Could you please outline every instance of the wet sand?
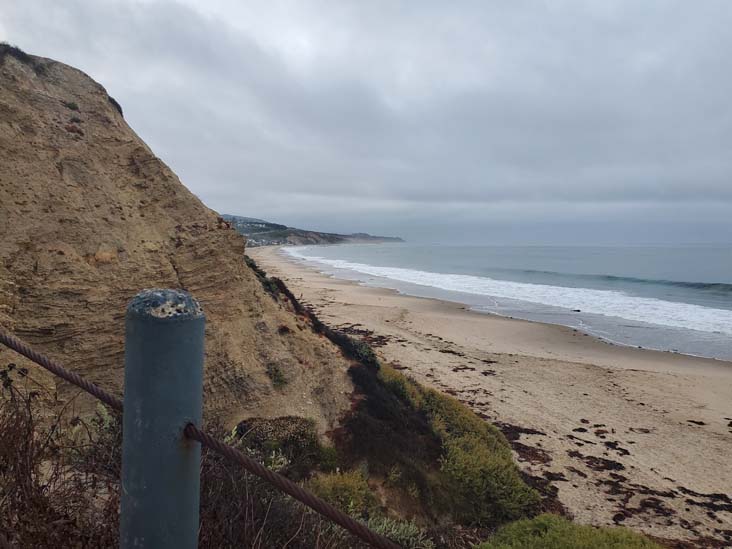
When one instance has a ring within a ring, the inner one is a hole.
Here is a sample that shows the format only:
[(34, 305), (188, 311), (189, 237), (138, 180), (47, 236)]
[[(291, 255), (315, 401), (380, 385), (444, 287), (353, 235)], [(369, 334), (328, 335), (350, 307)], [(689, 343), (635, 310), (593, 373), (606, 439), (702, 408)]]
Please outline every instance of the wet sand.
[(247, 250), (267, 273), (282, 278), (294, 293), (313, 308), (324, 322), (369, 340), (383, 360), (425, 384), (456, 396), (484, 418), (500, 424), (511, 441), (522, 469), (537, 482), (551, 481), (560, 502), (578, 522), (599, 525), (622, 524), (660, 538), (691, 541), (697, 547), (732, 547), (732, 363), (612, 345), (572, 329), (472, 312), (459, 304), (432, 299), (416, 298), (327, 276), (282, 254), (277, 246)]

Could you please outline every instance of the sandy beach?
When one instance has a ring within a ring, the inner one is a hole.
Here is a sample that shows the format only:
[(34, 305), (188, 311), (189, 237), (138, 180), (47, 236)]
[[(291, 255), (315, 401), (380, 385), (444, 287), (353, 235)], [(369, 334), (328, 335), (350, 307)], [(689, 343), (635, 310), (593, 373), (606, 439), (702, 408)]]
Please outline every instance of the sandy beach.
[(383, 361), (397, 367), (420, 382), (456, 396), (483, 417), (500, 425), (513, 444), (520, 466), (527, 474), (550, 481), (566, 510), (580, 522), (597, 525), (621, 524), (660, 538), (687, 541), (698, 547), (730, 547), (732, 538), (732, 363), (612, 345), (568, 328), (472, 312), (460, 304), (408, 296), (326, 276), (283, 255), (278, 247), (248, 248), (247, 252), (268, 274), (279, 277), (327, 323), (370, 341)]

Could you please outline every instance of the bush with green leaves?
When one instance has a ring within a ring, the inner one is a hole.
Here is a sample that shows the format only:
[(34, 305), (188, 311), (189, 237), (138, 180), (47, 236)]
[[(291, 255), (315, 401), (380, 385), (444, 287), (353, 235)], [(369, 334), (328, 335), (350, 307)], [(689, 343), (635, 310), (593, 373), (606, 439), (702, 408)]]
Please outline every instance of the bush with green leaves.
[(435, 545), (433, 541), (428, 537), (425, 531), (417, 526), (414, 522), (408, 521), (397, 520), (381, 516), (375, 516), (370, 518), (367, 522), (368, 527), (373, 531), (390, 539), (405, 549), (434, 549)]
[(352, 355), (357, 360), (366, 364), (374, 364), (379, 365), (379, 361), (370, 345), (368, 343), (351, 338)]
[(109, 96), (108, 95), (108, 100), (109, 102), (122, 117), (123, 115), (123, 111), (121, 106), (113, 97)]
[(265, 291), (271, 295), (276, 296), (279, 290), (277, 285), (272, 278), (268, 277), (266, 272), (259, 267), (255, 260), (246, 255), (244, 257), (245, 263), (254, 273)]
[[(22, 386), (16, 390), (13, 375), (26, 375), (27, 371), (10, 366), (0, 370), (0, 537), (0, 544), (15, 547), (53, 547), (59, 549), (86, 547), (119, 547), (119, 498), (122, 424), (120, 415), (100, 406), (93, 416), (82, 419), (77, 417), (67, 418), (61, 413), (51, 417), (38, 411), (39, 393), (34, 390), (27, 394)], [(275, 547), (336, 549), (342, 547), (362, 548), (362, 544), (340, 528), (226, 458), (204, 447), (202, 451), (201, 475), (199, 547), (203, 549), (243, 547)], [(267, 448), (245, 446), (236, 431), (228, 435), (225, 430), (215, 424), (206, 428), (214, 437), (229, 441), (272, 470), (281, 470), (289, 442), (270, 452)], [(302, 449), (291, 439), (308, 437), (300, 427), (285, 438)]]
[(271, 380), (274, 387), (277, 388), (281, 388), (287, 384), (287, 379), (280, 364), (276, 362), (268, 362), (265, 367), (265, 371), (268, 376)]
[[(507, 440), (495, 426), (481, 419), (456, 399), (420, 385), (387, 365), (382, 365), (368, 343), (331, 329), (321, 322), (314, 313), (305, 308), (279, 279), (272, 279), (297, 313), (307, 316), (311, 320), (314, 330), (325, 335), (349, 357), (361, 363), (348, 371), (358, 392), (365, 396), (346, 419), (342, 428), (336, 435), (336, 441), (343, 463), (350, 467), (365, 459), (377, 477), (385, 478), (387, 487), (401, 491), (421, 507), (431, 518), (448, 515), (462, 523), (484, 527), (494, 527), (507, 521), (531, 516), (538, 511), (540, 495), (524, 482), (515, 463)], [(257, 273), (254, 261), (247, 260)]]
[(499, 529), (495, 535), (485, 542), (475, 547), (475, 549), (661, 549), (659, 545), (641, 535), (621, 527), (601, 528), (576, 524), (556, 515), (543, 514), (534, 518), (513, 522)]
[(344, 472), (336, 472), (324, 474), (315, 477), (310, 481), (309, 486), (314, 493), (328, 502), (355, 517), (367, 517), (377, 509), (377, 501), (368, 484), (366, 477), (362, 471), (358, 470)]
[(456, 518), (462, 522), (483, 526), (489, 526), (529, 516), (538, 510), (539, 494), (524, 482), (515, 463), (507, 440), (495, 426), (481, 419), (457, 400), (432, 389), (425, 388), (388, 366), (382, 366), (379, 376), (390, 390), (426, 416), (434, 431), (441, 440), (443, 453), (441, 463), (442, 478), (438, 480), (442, 497), (440, 503)]
[(539, 497), (535, 491), (524, 483), (517, 469), (510, 452), (490, 448), (483, 438), (475, 434), (469, 434), (447, 440), (445, 444), (446, 452), (442, 461), (442, 470), (446, 476), (450, 485), (450, 492), (454, 498), (453, 514), (462, 521), (482, 525), (495, 524), (527, 516), (538, 507)]
[(264, 456), (281, 455), (287, 460), (287, 464), (280, 472), (295, 480), (305, 479), (315, 470), (327, 472), (336, 468), (337, 456), (334, 448), (320, 444), (314, 420), (295, 416), (281, 416), (276, 418), (251, 418), (243, 421), (238, 424), (230, 440), (240, 446), (255, 450)]
[(37, 58), (34, 58), (16, 46), (9, 44), (6, 42), (0, 42), (0, 65), (4, 64), (6, 57), (12, 57), (21, 63), (26, 65), (32, 68), (38, 76), (42, 76), (46, 74), (46, 65)]

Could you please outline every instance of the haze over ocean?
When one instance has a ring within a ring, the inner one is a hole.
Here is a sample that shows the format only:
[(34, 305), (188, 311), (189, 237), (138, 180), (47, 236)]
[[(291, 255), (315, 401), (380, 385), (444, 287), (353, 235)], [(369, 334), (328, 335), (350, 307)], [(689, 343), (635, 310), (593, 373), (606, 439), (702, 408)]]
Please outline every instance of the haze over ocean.
[(476, 310), (530, 320), (569, 326), (615, 343), (722, 359), (732, 359), (732, 252), (729, 246), (708, 245), (690, 246), (629, 246), (597, 247), (575, 246), (485, 246), (404, 244), (349, 245), (283, 248), (291, 256), (313, 264), (329, 274), (418, 296), (439, 298), (464, 303)]

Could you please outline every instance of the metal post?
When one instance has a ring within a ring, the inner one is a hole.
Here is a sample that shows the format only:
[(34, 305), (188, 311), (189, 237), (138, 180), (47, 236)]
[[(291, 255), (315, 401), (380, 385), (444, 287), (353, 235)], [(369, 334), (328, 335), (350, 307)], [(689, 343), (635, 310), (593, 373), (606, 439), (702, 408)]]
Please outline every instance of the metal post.
[(184, 291), (155, 289), (141, 291), (128, 305), (126, 319), (125, 370), (120, 533), (120, 548), (193, 549), (197, 547), (199, 520), (200, 443), (187, 439), (182, 432), (188, 421), (200, 426), (202, 411), (202, 384), (204, 349), (204, 316), (198, 302)]

